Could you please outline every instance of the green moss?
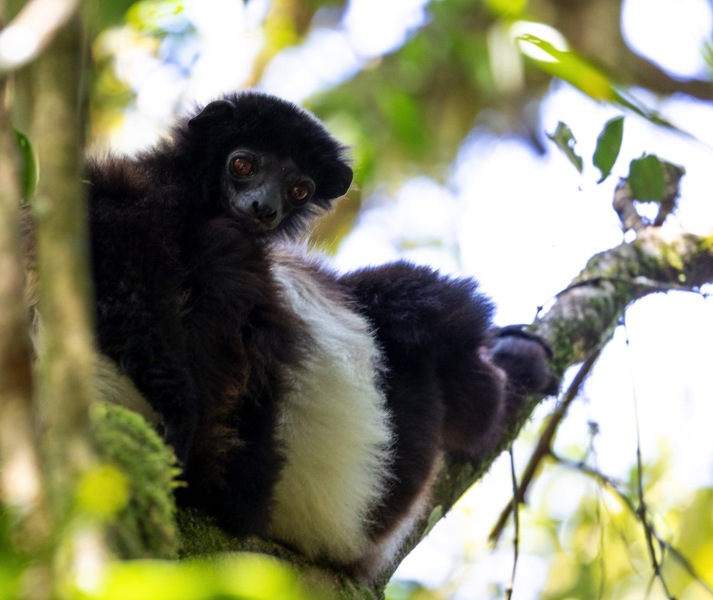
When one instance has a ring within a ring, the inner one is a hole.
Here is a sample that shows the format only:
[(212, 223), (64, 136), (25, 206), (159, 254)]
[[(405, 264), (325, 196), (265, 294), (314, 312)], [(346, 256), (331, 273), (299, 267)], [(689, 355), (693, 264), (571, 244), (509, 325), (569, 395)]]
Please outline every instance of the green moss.
[(121, 406), (98, 401), (92, 408), (92, 425), (100, 455), (104, 460), (120, 469), (129, 481), (129, 498), (127, 504), (119, 513), (110, 531), (110, 544), (120, 558), (171, 558), (177, 556), (178, 540), (175, 518), (176, 511), (173, 493), (176, 477), (179, 472), (173, 453), (162, 441), (151, 426), (139, 415)]
[(178, 526), (180, 534), (180, 554), (183, 558), (200, 556), (213, 553), (240, 550), (237, 540), (226, 533), (219, 527), (212, 518), (196, 509), (179, 509), (177, 517)]

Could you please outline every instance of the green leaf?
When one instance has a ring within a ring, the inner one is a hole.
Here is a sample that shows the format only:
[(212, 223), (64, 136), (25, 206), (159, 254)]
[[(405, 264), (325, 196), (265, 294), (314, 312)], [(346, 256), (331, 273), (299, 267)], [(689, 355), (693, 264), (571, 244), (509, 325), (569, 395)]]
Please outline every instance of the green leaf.
[(531, 34), (524, 34), (517, 37), (521, 51), (526, 56), (544, 71), (569, 83), (595, 100), (615, 101), (616, 97), (616, 91), (612, 82), (607, 75), (572, 51), (559, 49), (551, 43)]
[(25, 135), (17, 130), (14, 130), (16, 142), (19, 152), (20, 165), (19, 163), (20, 173), (21, 195), (23, 200), (30, 200), (34, 194), (37, 185), (39, 174), (38, 164), (33, 149), (29, 140)]
[(515, 36), (521, 52), (540, 69), (569, 83), (596, 101), (605, 101), (632, 111), (655, 125), (678, 133), (692, 139), (698, 138), (670, 122), (655, 110), (650, 108), (623, 90), (608, 74), (569, 49), (560, 49), (550, 42), (529, 33)]
[(593, 159), (593, 164), (601, 171), (601, 176), (598, 183), (602, 182), (609, 176), (614, 165), (618, 157), (621, 147), (623, 135), (623, 127), (624, 117), (620, 117), (611, 118), (605, 125), (602, 131), (598, 137)]
[(567, 157), (581, 175), (583, 169), (583, 159), (575, 152), (574, 148), (576, 141), (570, 128), (564, 123), (560, 121), (557, 126), (555, 132), (547, 135), (555, 144)]
[(631, 160), (628, 181), (633, 195), (636, 200), (643, 201), (651, 201), (660, 202), (663, 197), (665, 190), (665, 181), (664, 168), (660, 159), (654, 155), (644, 155), (642, 158)]

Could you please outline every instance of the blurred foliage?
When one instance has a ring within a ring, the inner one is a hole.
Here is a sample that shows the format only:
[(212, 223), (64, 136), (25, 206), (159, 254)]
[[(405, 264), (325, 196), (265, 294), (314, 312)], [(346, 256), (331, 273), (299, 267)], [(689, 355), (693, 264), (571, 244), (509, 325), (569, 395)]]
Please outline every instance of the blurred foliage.
[[(709, 585), (707, 590), (697, 582), (691, 583), (690, 572), (679, 563), (674, 561), (667, 561), (664, 566), (664, 576), (680, 597), (693, 598), (709, 598), (713, 595), (711, 577), (713, 573), (713, 488), (706, 488), (695, 491), (691, 502), (678, 508), (674, 515), (672, 520), (676, 527), (676, 536), (675, 543), (676, 547), (681, 548), (694, 571), (707, 579)], [(691, 594), (683, 597), (683, 589), (686, 594)]]
[(474, 126), (479, 115), (488, 122), (487, 108), (498, 110), (498, 118), (492, 124), (503, 119), (510, 125), (523, 122), (522, 103), (509, 104), (508, 95), (514, 85), (518, 92), (528, 93), (517, 84), (520, 74), (494, 73), (489, 47), (494, 24), (492, 14), (481, 3), (464, 0), (452, 0), (445, 2), (434, 2), (429, 7), (428, 22), (417, 35), (412, 35), (398, 51), (378, 59), (345, 84), (314, 99), (311, 105), (318, 113), (327, 117), (337, 112), (351, 120), (361, 136), (352, 142), (359, 150), (356, 180), (364, 187), (378, 182), (393, 181), (417, 173), (426, 173), (440, 178), (462, 141)]
[(320, 600), (323, 596), (314, 589), (306, 590), (298, 580), (296, 573), (283, 563), (263, 555), (237, 554), (232, 556), (226, 555), (219, 561), (187, 561), (180, 563), (172, 562), (150, 561), (115, 563), (109, 567), (93, 591), (78, 590), (74, 597), (78, 600), (274, 600)]
[[(175, 519), (175, 505), (172, 491), (178, 471), (173, 453), (161, 440), (152, 427), (139, 415), (118, 405), (97, 403), (92, 408), (92, 429), (102, 462), (85, 473), (80, 480), (67, 514), (61, 518), (59, 527), (41, 549), (33, 540), (18, 539), (15, 525), (25, 517), (0, 506), (0, 597), (4, 600), (19, 600), (33, 596), (33, 578), (40, 578), (39, 566), (51, 555), (62, 556), (63, 544), (74, 535), (79, 535), (84, 524), (88, 522), (105, 523), (111, 552), (115, 558), (176, 558), (178, 543)], [(85, 597), (80, 591), (60, 592), (56, 588), (55, 593), (67, 598)], [(72, 584), (59, 577), (58, 588)], [(136, 577), (127, 579), (126, 585), (134, 585)], [(177, 598), (171, 595), (154, 597)]]
[[(664, 218), (673, 208), (673, 199), (679, 194), (678, 185), (686, 169), (668, 162), (653, 154), (645, 154), (630, 161), (628, 174), (623, 178), (627, 181), (634, 199), (640, 202), (666, 203), (666, 196), (671, 205), (663, 211)], [(598, 137), (591, 161), (592, 165), (600, 171), (601, 175), (597, 182), (601, 183), (608, 178), (619, 156), (622, 144), (624, 131), (624, 117), (618, 116), (607, 121)], [(567, 158), (581, 175), (585, 168), (585, 162), (576, 150), (576, 139), (570, 127), (560, 121), (554, 133), (548, 135), (555, 145)]]
[(388, 585), (386, 592), (386, 600), (442, 600), (446, 597), (437, 591), (431, 590), (415, 582), (409, 582), (395, 581)]
[(660, 159), (653, 155), (646, 155), (639, 158), (632, 160), (630, 164), (630, 174), (628, 180), (635, 198), (642, 201), (659, 201), (663, 196), (665, 188), (664, 169)]
[(94, 33), (99, 32), (110, 27), (122, 24), (125, 21), (127, 10), (134, 4), (135, 0), (114, 0), (111, 2), (103, 2), (87, 3), (84, 14), (88, 25)]
[(116, 516), (111, 522), (110, 539), (116, 556), (127, 558), (173, 558), (177, 555), (178, 542), (173, 494), (175, 479), (179, 472), (173, 452), (164, 444), (153, 428), (139, 415), (120, 406), (98, 402), (93, 408), (94, 429), (101, 456), (107, 464), (94, 473), (89, 481), (85, 481), (83, 512), (104, 513), (104, 518)]
[(523, 34), (517, 38), (526, 56), (536, 63), (539, 68), (553, 76), (568, 82), (581, 91), (595, 100), (614, 102), (618, 96), (613, 83), (607, 75), (572, 51), (559, 49), (553, 44), (532, 34)]
[[(105, 141), (108, 134), (123, 122), (125, 111), (134, 101), (135, 90), (119, 68), (119, 57), (122, 52), (133, 53), (132, 62), (153, 57), (159, 64), (177, 60), (175, 55), (195, 41), (195, 27), (187, 17), (183, 0), (142, 0), (138, 2), (92, 3), (87, 10), (88, 14), (98, 13), (97, 22), (116, 27), (98, 27), (91, 46), (92, 60), (90, 105), (91, 117), (91, 137)], [(121, 17), (116, 16), (121, 10)]]
[[(541, 596), (545, 600), (565, 600), (571, 598), (615, 598), (640, 597), (644, 589), (652, 589), (652, 598), (665, 597), (660, 581), (654, 576), (644, 528), (638, 514), (637, 483), (633, 480), (628, 488), (621, 486), (616, 492), (610, 484), (599, 488), (595, 495), (583, 495), (578, 507), (565, 521), (541, 522), (540, 527), (547, 527), (555, 543), (546, 584)], [(685, 548), (685, 557), (669, 545), (656, 545), (657, 559), (661, 565), (662, 577), (673, 597), (692, 599), (711, 598), (713, 590), (705, 581), (710, 578), (712, 562), (711, 528), (713, 524), (712, 497), (710, 489), (696, 491), (691, 503), (648, 516), (655, 535), (657, 530), (678, 531), (675, 547)], [(668, 467), (665, 460), (646, 467), (646, 496), (651, 503), (663, 503), (669, 487), (675, 484), (667, 477)]]

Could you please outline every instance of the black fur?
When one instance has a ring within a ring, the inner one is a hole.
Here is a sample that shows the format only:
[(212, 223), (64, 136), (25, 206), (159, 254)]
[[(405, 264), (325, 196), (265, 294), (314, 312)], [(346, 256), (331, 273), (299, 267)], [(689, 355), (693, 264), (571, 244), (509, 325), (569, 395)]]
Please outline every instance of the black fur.
[[(310, 330), (292, 308), (283, 304), (271, 266), (271, 245), (277, 234), (288, 238), (303, 232), (312, 215), (346, 192), (352, 177), (343, 149), (311, 115), (281, 100), (255, 93), (245, 93), (221, 99), (177, 124), (170, 139), (133, 158), (109, 158), (88, 164), (91, 244), (99, 346), (134, 382), (163, 420), (166, 438), (184, 464), (187, 487), (180, 490), (181, 501), (208, 509), (229, 530), (239, 535), (265, 533), (271, 520), (271, 493), (284, 460), (275, 432), (277, 413), (287, 388), (286, 370), (300, 368), (301, 357), (310, 350)], [(493, 450), (514, 416), (525, 392), (552, 392), (554, 379), (545, 366), (547, 348), (536, 338), (511, 329), (495, 335), (491, 323), (493, 307), (471, 279), (450, 279), (424, 267), (399, 263), (338, 276), (311, 266), (325, 294), (365, 316), (383, 353), (386, 370), (382, 381), (394, 435), (393, 463), (389, 467), (394, 483), (364, 525), (375, 542), (389, 536), (429, 484), (434, 462), (442, 450), (478, 458)], [(308, 205), (289, 210), (270, 232), (258, 226), (254, 215), (225, 210), (225, 163), (236, 148), (248, 148), (290, 161), (313, 181), (317, 190)]]
[(290, 361), (289, 347), (296, 328), (276, 299), (265, 253), (264, 231), (256, 226), (253, 215), (224, 215), (221, 183), (229, 154), (237, 147), (271, 152), (280, 159), (288, 157), (315, 182), (316, 190), (309, 204), (289, 214), (272, 232), (288, 234), (301, 229), (305, 217), (329, 206), (332, 200), (346, 192), (352, 176), (342, 148), (311, 115), (284, 101), (257, 93), (243, 93), (212, 103), (192, 117), (178, 123), (169, 139), (133, 158), (112, 157), (88, 163), (91, 251), (96, 300), (96, 315), (99, 349), (118, 363), (163, 418), (167, 437), (182, 461), (187, 463), (197, 426), (203, 421), (214, 422), (213, 411), (230, 412), (225, 406), (244, 403), (246, 395), (259, 402), (264, 397), (279, 397), (280, 380), (270, 377), (279, 361)]
[(497, 332), (490, 323), (494, 307), (489, 299), (480, 293), (474, 279), (455, 279), (443, 276), (427, 267), (399, 262), (385, 266), (363, 269), (339, 278), (358, 308), (371, 322), (386, 359), (385, 391), (396, 434), (393, 471), (398, 482), (391, 490), (374, 519), (374, 536), (388, 535), (421, 492), (440, 450), (473, 459), (483, 458), (497, 446), (508, 426), (516, 419), (526, 393), (548, 394), (557, 392), (557, 380), (545, 366), (550, 350), (541, 339), (516, 327), (509, 327)]

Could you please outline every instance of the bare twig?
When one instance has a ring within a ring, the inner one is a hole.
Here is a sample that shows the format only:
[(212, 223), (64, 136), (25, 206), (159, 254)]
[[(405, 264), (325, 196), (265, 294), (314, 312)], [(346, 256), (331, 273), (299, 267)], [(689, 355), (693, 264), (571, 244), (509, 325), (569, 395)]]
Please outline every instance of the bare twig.
[(685, 571), (709, 593), (713, 596), (713, 586), (705, 580), (696, 570), (687, 558), (682, 555), (676, 548), (659, 534), (648, 516), (648, 509), (643, 511), (637, 506), (635, 501), (624, 491), (625, 484), (593, 468), (578, 461), (571, 461), (552, 454), (558, 465), (576, 470), (594, 479), (614, 494), (634, 517), (641, 522), (643, 526), (651, 537), (661, 549), (665, 550)]
[(676, 165), (662, 161), (665, 188), (661, 199), (657, 201), (659, 211), (653, 221), (646, 219), (638, 212), (634, 195), (628, 181), (621, 178), (614, 191), (613, 207), (619, 217), (623, 231), (633, 230), (637, 235), (646, 229), (652, 227), (660, 227), (668, 216), (676, 210), (680, 182), (686, 170)]
[[(673, 596), (669, 590), (661, 571), (661, 565), (654, 546), (654, 537), (652, 527), (647, 518), (647, 509), (643, 485), (643, 464), (641, 448), (641, 440), (636, 389), (633, 383), (633, 369), (631, 363), (631, 357), (628, 352), (629, 360), (629, 367), (631, 375), (633, 400), (635, 413), (636, 447), (637, 491), (639, 504), (636, 513), (643, 527), (649, 555), (651, 561), (654, 578), (658, 578), (668, 599), (673, 600)], [(624, 329), (626, 333), (626, 346), (628, 351), (630, 343), (625, 319), (624, 318)]]
[(559, 426), (566, 415), (571, 404), (577, 396), (582, 385), (599, 356), (601, 350), (598, 346), (590, 354), (580, 368), (566, 392), (563, 398), (549, 418), (545, 429), (541, 435), (524, 471), (520, 484), (515, 491), (513, 497), (501, 513), (489, 536), (489, 540), (493, 545), (499, 540), (508, 518), (514, 511), (514, 506), (523, 502), (528, 489), (545, 458), (552, 455), (552, 443)]
[(633, 230), (637, 234), (647, 228), (648, 225), (636, 209), (632, 192), (627, 180), (623, 178), (619, 180), (614, 193), (613, 206), (621, 222), (623, 231)]
[[(511, 600), (513, 594), (519, 556), (520, 530), (519, 509), (520, 503), (513, 503), (513, 509), (512, 511), (514, 523), (513, 552), (513, 563), (510, 583), (506, 591), (506, 599)], [(518, 493), (518, 486), (514, 460), (514, 452), (512, 444), (509, 451), (512, 484), (513, 488), (513, 497), (516, 497)]]

